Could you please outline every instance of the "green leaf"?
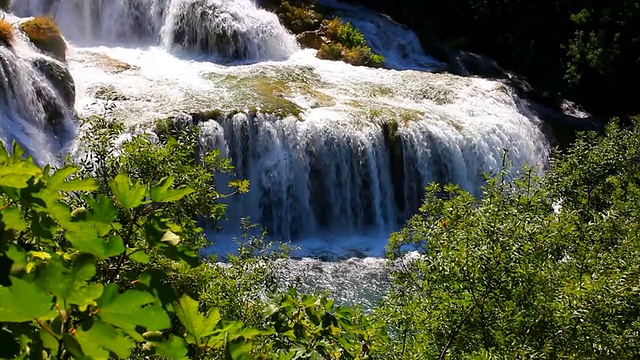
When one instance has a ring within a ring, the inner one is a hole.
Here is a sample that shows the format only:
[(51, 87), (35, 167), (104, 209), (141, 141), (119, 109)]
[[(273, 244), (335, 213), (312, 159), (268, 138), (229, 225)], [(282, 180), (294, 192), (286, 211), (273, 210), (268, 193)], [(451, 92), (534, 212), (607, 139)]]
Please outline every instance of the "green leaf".
[(65, 182), (66, 178), (76, 173), (78, 169), (73, 166), (67, 166), (56, 171), (47, 182), (48, 187), (58, 191), (96, 191), (99, 187), (98, 181), (90, 178), (86, 179), (73, 179)]
[(57, 301), (62, 304), (61, 308), (67, 308), (69, 304), (76, 304), (82, 312), (89, 305), (101, 296), (103, 289), (102, 284), (87, 284), (88, 281), (95, 276), (96, 270), (93, 257), (89, 255), (82, 255), (76, 258), (70, 270), (61, 258), (56, 256), (51, 258), (48, 265), (39, 278), (47, 290), (57, 297)]
[(144, 197), (147, 195), (148, 191), (147, 187), (138, 183), (137, 181), (131, 181), (126, 175), (120, 174), (114, 179), (109, 181), (110, 188), (117, 202), (126, 209), (132, 209), (143, 204)]
[(225, 349), (225, 360), (250, 360), (254, 358), (251, 354), (251, 348), (252, 350), (251, 342), (243, 339), (232, 341), (227, 341)]
[(154, 247), (163, 255), (171, 259), (176, 261), (183, 262), (188, 265), (192, 267), (198, 266), (200, 263), (200, 259), (197, 253), (193, 251), (190, 247), (186, 246), (175, 246), (165, 243), (161, 242)]
[(159, 203), (170, 202), (177, 201), (181, 199), (185, 196), (190, 194), (194, 192), (194, 190), (190, 188), (186, 187), (175, 189), (171, 189), (174, 180), (173, 177), (166, 177), (161, 180), (159, 184), (153, 186), (150, 190), (150, 196), (153, 201)]
[(15, 277), (10, 277), (12, 284), (10, 287), (0, 287), (0, 322), (21, 322), (30, 321), (45, 317), (51, 313), (52, 305), (52, 298), (43, 292), (34, 284)]
[(26, 159), (10, 164), (0, 164), (0, 186), (3, 186), (22, 189), (28, 186), (27, 182), (33, 177), (42, 174), (42, 170), (31, 161)]
[(129, 357), (131, 353), (131, 349), (135, 346), (135, 342), (127, 338), (124, 333), (101, 321), (94, 321), (90, 329), (85, 330), (81, 328), (76, 331), (76, 338), (86, 356), (89, 356), (95, 359), (106, 359), (111, 358), (110, 352), (114, 353), (120, 358), (125, 358)]
[(90, 208), (91, 218), (92, 221), (107, 225), (111, 225), (118, 217), (118, 212), (112, 200), (108, 197), (104, 195), (100, 195), (95, 199), (88, 196), (84, 198)]
[(147, 254), (142, 250), (139, 249), (129, 254), (129, 258), (134, 261), (143, 264), (148, 264), (152, 261), (151, 260), (148, 254)]
[(98, 232), (96, 228), (88, 226), (80, 222), (70, 227), (65, 234), (65, 236), (70, 243), (79, 251), (93, 255), (101, 260), (118, 255), (125, 251), (124, 243), (121, 237), (116, 235), (108, 237), (106, 240), (98, 236)]
[(167, 341), (159, 342), (150, 342), (153, 346), (155, 350), (155, 354), (166, 358), (179, 360), (180, 359), (185, 359), (188, 353), (187, 343), (182, 338), (172, 335), (171, 335)]
[(168, 231), (162, 236), (161, 241), (167, 243), (168, 243), (174, 246), (178, 245), (180, 241), (180, 237), (171, 231)]
[(89, 178), (90, 179), (73, 179), (65, 182), (58, 186), (56, 190), (62, 191), (66, 191), (70, 192), (75, 191), (83, 191), (88, 192), (95, 191), (99, 189), (99, 184), (97, 180)]
[(9, 207), (4, 209), (0, 213), (0, 221), (5, 225), (5, 229), (9, 229), (19, 231), (27, 231), (27, 224), (24, 219), (24, 215), (22, 211), (18, 208), (13, 207)]
[(186, 341), (191, 344), (199, 346), (203, 343), (202, 339), (213, 334), (214, 330), (220, 319), (219, 313), (217, 309), (213, 309), (206, 317), (198, 312), (198, 302), (192, 299), (189, 296), (185, 295), (174, 305), (175, 313), (176, 315), (184, 326), (187, 332)]
[(150, 331), (166, 329), (170, 327), (170, 320), (168, 314), (159, 306), (155, 304), (161, 302), (149, 293), (133, 290), (129, 290), (122, 294), (118, 294), (116, 284), (110, 284), (105, 287), (103, 295), (98, 301), (98, 305), (99, 311), (98, 316), (104, 321), (108, 323), (121, 328), (138, 341), (144, 341), (143, 337), (135, 330), (137, 326), (143, 327)]
[(276, 304), (270, 303), (262, 310), (262, 314), (265, 319), (271, 316), (279, 311), (279, 307)]

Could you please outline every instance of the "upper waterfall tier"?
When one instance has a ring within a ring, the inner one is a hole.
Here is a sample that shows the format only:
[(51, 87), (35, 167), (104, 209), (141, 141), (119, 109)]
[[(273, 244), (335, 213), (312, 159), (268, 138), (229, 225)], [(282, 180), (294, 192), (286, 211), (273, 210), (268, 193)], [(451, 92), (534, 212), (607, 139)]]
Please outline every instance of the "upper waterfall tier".
[[(16, 141), (40, 164), (57, 164), (62, 151), (75, 135), (75, 127), (73, 120), (75, 89), (73, 79), (65, 65), (54, 59), (37, 51), (20, 31), (14, 27), (14, 35), (10, 46), (0, 45), (0, 141), (9, 149), (12, 141)], [(18, 20), (12, 17), (4, 17), (10, 23)]]
[(56, 18), (66, 37), (74, 43), (85, 44), (106, 44), (124, 46), (161, 44), (168, 50), (183, 50), (211, 56), (224, 60), (267, 60), (284, 59), (298, 49), (295, 39), (280, 23), (276, 15), (259, 8), (250, 0), (140, 0), (136, 1), (124, 0), (21, 0), (12, 2), (11, 9), (19, 16), (51, 15)]

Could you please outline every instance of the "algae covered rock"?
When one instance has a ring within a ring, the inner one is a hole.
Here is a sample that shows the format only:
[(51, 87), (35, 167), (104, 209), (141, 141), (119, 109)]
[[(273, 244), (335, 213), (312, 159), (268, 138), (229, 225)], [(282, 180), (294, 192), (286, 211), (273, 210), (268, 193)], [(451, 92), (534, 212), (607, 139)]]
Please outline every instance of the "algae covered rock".
[(13, 38), (12, 25), (6, 21), (2, 20), (0, 20), (0, 46), (4, 45), (5, 46), (10, 47), (12, 46)]
[(35, 46), (44, 52), (49, 54), (58, 60), (62, 61), (66, 61), (66, 55), (67, 45), (58, 27), (53, 19), (49, 17), (36, 17), (20, 24), (21, 29)]

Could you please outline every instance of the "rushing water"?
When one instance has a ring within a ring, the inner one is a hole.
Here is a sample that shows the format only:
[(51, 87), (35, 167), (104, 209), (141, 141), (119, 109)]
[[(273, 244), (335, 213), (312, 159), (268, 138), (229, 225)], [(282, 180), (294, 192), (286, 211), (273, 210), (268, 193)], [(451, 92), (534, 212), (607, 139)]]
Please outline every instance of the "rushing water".
[[(106, 103), (116, 105), (113, 114), (133, 128), (147, 129), (158, 119), (199, 112), (219, 109), (216, 119), (199, 123), (203, 147), (220, 149), (236, 165), (236, 175), (251, 180), (250, 193), (230, 201), (228, 228), (236, 228), (238, 217), (249, 216), (263, 225), (275, 239), (292, 240), (300, 249), (295, 255), (335, 259), (383, 255), (386, 237), (418, 208), (424, 186), (432, 181), (453, 182), (476, 194), (483, 181), (482, 173), (500, 170), (505, 150), (516, 169), (527, 164), (541, 169), (548, 156), (548, 144), (540, 129), (540, 122), (508, 86), (496, 81), (425, 71), (442, 66), (424, 53), (414, 33), (384, 17), (330, 0), (324, 1), (365, 33), (373, 49), (388, 56), (387, 69), (373, 69), (317, 59), (313, 50), (299, 50), (294, 37), (281, 26), (276, 16), (245, 0), (13, 0), (11, 10), (23, 17), (44, 14), (55, 16), (70, 44), (67, 64), (76, 82), (76, 111), (85, 116), (102, 112)], [(14, 92), (1, 103), (3, 142), (16, 137), (46, 163), (62, 150), (66, 143), (48, 133), (42, 123), (42, 109), (35, 94), (47, 93), (47, 99), (59, 99), (31, 64), (33, 58), (44, 57), (23, 44), (16, 51), (0, 47), (4, 85), (12, 84)], [(308, 274), (307, 286), (332, 289), (332, 281), (341, 284), (343, 294), (349, 286), (341, 280), (358, 283), (384, 279), (383, 261), (370, 258), (326, 264), (312, 260), (302, 260), (287, 274)], [(211, 251), (230, 251), (229, 233), (210, 235), (217, 242)]]
[(55, 81), (53, 77), (67, 74), (63, 65), (57, 61), (37, 52), (19, 31), (14, 31), (14, 40), (11, 48), (0, 46), (0, 139), (5, 146), (11, 146), (12, 140), (16, 140), (41, 164), (50, 164), (59, 162), (58, 154), (62, 154), (75, 132), (73, 121), (73, 95), (60, 87), (61, 82)]

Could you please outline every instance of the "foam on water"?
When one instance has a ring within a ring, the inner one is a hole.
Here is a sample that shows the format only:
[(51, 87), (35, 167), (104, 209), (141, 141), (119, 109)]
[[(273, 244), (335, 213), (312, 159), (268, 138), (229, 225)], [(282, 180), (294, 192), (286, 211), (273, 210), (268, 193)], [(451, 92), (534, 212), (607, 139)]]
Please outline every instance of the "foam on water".
[(298, 49), (295, 39), (279, 22), (276, 15), (259, 8), (250, 0), (141, 0), (137, 1), (123, 0), (21, 0), (12, 2), (11, 9), (20, 16), (33, 16), (45, 14), (55, 16), (67, 38), (77, 44), (105, 44), (111, 46), (128, 46), (132, 47), (161, 45), (167, 51), (186, 50), (190, 56), (204, 55), (227, 61), (242, 59), (249, 60), (284, 59)]

